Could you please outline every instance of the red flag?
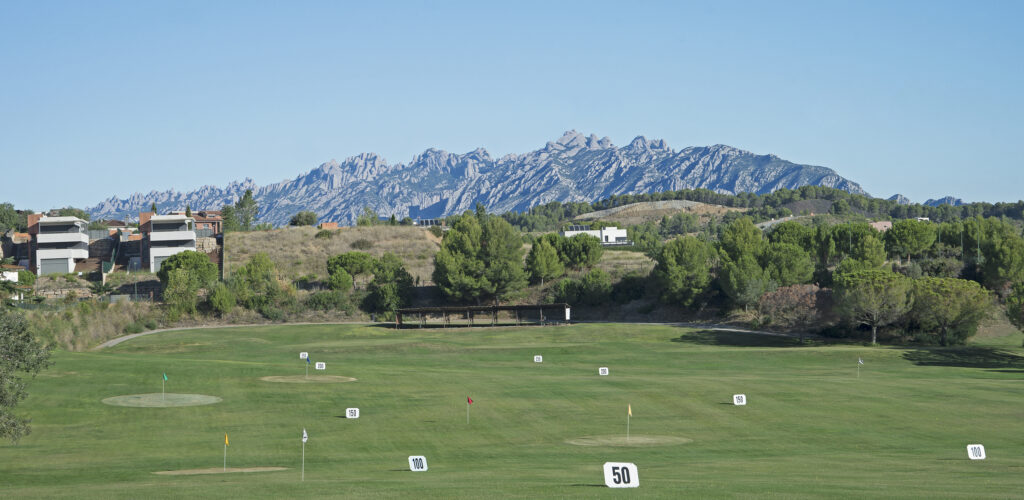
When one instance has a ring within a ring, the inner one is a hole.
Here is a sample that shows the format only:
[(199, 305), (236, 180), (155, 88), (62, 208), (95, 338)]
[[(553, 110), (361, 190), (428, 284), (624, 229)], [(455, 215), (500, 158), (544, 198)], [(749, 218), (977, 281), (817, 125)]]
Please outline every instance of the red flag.
[(473, 404), (473, 401), (470, 396), (469, 398), (467, 395), (467, 404)]

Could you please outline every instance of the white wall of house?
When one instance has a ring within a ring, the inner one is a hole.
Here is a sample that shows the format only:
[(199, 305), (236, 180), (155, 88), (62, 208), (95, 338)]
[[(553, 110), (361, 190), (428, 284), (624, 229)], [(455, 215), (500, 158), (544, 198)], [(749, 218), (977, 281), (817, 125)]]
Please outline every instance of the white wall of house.
[(581, 234), (587, 234), (598, 238), (604, 244), (622, 244), (627, 238), (627, 230), (618, 228), (613, 226), (610, 226), (599, 230), (575, 230), (563, 231), (561, 234), (566, 237), (572, 237)]

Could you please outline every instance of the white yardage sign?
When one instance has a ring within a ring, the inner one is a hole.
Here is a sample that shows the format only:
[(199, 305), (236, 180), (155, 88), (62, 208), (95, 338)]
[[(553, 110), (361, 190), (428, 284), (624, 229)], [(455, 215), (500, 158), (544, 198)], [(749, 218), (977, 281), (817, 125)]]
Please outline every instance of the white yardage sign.
[(738, 406), (745, 405), (746, 405), (747, 401), (746, 395), (742, 394), (734, 394), (733, 397), (733, 404)]
[(972, 460), (986, 460), (986, 454), (984, 446), (980, 444), (968, 444), (967, 447), (968, 457)]
[(602, 376), (607, 376), (609, 373), (609, 369), (606, 367), (600, 367), (599, 370), (599, 375)]
[(315, 369), (318, 370), (325, 370), (326, 368), (326, 363), (324, 362), (316, 362), (315, 365)]
[(360, 412), (359, 408), (347, 408), (345, 414), (347, 419), (358, 419), (359, 417)]
[(308, 352), (300, 352), (299, 354), (299, 358), (304, 360), (308, 358)]
[(533, 357), (535, 363), (542, 363), (543, 361), (543, 356), (539, 355), (535, 355), (534, 358)]
[(612, 488), (634, 488), (639, 486), (639, 479), (636, 465), (632, 463), (606, 462), (604, 465), (604, 476), (606, 486)]
[(409, 456), (408, 458), (410, 470), (415, 472), (422, 471), (427, 471), (428, 469), (427, 461), (425, 456)]

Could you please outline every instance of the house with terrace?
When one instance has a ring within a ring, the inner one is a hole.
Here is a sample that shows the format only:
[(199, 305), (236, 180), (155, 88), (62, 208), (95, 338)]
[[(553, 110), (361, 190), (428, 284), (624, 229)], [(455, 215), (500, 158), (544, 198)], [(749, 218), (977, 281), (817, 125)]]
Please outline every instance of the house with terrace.
[(38, 275), (71, 273), (75, 271), (76, 262), (85, 261), (89, 256), (89, 248), (88, 221), (72, 216), (62, 216), (52, 217), (41, 214), (29, 214), (28, 219), (29, 233), (31, 237), (30, 252), (30, 267)]
[(143, 263), (152, 272), (157, 272), (164, 260), (173, 255), (188, 250), (196, 251), (196, 239), (195, 220), (182, 214), (170, 215), (157, 215), (153, 212), (144, 212), (140, 214), (141, 250), (141, 259)]

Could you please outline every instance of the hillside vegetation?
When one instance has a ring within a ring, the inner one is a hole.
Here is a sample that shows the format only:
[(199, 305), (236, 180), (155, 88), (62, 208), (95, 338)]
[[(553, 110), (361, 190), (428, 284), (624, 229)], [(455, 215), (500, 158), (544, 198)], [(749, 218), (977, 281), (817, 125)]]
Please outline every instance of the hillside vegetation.
[(312, 227), (288, 227), (266, 231), (232, 232), (225, 235), (226, 276), (230, 276), (232, 271), (242, 266), (252, 256), (259, 253), (267, 253), (282, 278), (293, 280), (311, 273), (318, 278), (327, 278), (327, 259), (335, 255), (352, 251), (362, 251), (377, 257), (389, 252), (399, 257), (413, 277), (428, 281), (433, 269), (432, 257), (440, 247), (440, 239), (422, 228), (407, 226), (358, 226), (329, 231), (318, 237), (319, 230)]

